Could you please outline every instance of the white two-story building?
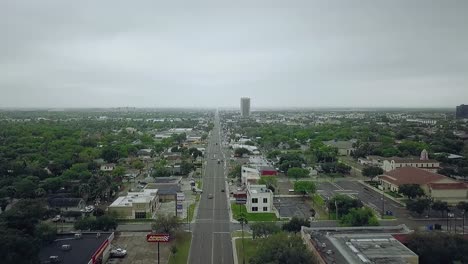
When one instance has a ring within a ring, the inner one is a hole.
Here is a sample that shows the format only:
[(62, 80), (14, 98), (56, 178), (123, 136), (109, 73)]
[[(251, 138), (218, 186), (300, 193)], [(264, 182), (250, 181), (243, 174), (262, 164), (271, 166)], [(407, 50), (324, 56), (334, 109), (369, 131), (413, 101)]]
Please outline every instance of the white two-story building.
[(249, 213), (267, 213), (272, 212), (273, 208), (273, 194), (271, 190), (266, 187), (266, 185), (257, 185), (247, 184), (247, 199), (246, 208)]

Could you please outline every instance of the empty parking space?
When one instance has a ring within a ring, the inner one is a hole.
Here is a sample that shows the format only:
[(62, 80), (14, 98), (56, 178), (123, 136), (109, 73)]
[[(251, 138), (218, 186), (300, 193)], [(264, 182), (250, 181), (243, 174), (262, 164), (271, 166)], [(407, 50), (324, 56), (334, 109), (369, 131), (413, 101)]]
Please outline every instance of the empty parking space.
[(309, 205), (305, 203), (305, 201), (301, 198), (282, 197), (280, 198), (275, 198), (274, 200), (274, 204), (276, 208), (277, 208), (279, 212), (281, 217), (294, 217), (307, 218), (312, 216), (312, 214), (310, 210), (311, 209)]

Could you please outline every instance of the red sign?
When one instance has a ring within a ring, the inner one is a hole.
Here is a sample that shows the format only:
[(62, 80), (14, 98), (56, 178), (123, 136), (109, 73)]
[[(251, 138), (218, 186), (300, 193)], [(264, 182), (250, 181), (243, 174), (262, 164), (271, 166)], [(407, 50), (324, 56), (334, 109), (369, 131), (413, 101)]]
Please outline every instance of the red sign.
[(147, 242), (157, 242), (164, 243), (169, 242), (170, 238), (169, 234), (147, 234)]

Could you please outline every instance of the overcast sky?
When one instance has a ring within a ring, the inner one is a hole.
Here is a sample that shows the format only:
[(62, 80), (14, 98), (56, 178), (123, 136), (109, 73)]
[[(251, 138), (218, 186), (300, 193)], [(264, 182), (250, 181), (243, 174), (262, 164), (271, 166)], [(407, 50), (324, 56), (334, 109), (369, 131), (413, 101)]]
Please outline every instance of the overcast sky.
[(237, 107), (242, 96), (252, 97), (252, 107), (421, 107), (449, 107), (468, 102), (468, 0), (375, 1), (257, 1), (191, 1), (95, 1), (48, 1), (1, 0), (0, 5), (0, 107), (105, 107), (124, 106), (147, 107)]

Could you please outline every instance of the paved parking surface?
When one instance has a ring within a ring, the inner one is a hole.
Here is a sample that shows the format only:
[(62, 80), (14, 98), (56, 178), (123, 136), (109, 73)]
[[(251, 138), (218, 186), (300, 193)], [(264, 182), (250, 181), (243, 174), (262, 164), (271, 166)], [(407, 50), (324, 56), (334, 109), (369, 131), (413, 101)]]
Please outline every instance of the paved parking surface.
[(293, 217), (295, 216), (301, 218), (307, 218), (312, 216), (310, 209), (311, 209), (309, 205), (304, 202), (302, 198), (298, 198), (282, 197), (279, 198), (275, 197), (274, 200), (274, 205), (279, 211), (281, 217)]
[[(117, 259), (109, 259), (108, 263), (123, 263), (121, 264), (129, 263), (136, 264), (157, 263), (157, 243), (148, 243), (146, 240), (146, 236), (147, 232), (122, 232), (121, 234), (117, 235), (112, 243), (112, 247), (119, 247), (123, 248), (127, 250), (128, 254), (125, 258)], [(160, 257), (161, 263), (167, 263), (170, 252), (170, 244), (160, 243)]]
[[(378, 212), (382, 212), (382, 194), (370, 188), (366, 187), (360, 183), (356, 181), (350, 180), (340, 180), (332, 183), (328, 182), (323, 182), (318, 184), (318, 193), (322, 195), (325, 199), (330, 198), (338, 194), (343, 194), (352, 196), (360, 199), (363, 203), (372, 208)], [(403, 206), (384, 196), (384, 211), (392, 211), (394, 216), (399, 217), (408, 215)]]

